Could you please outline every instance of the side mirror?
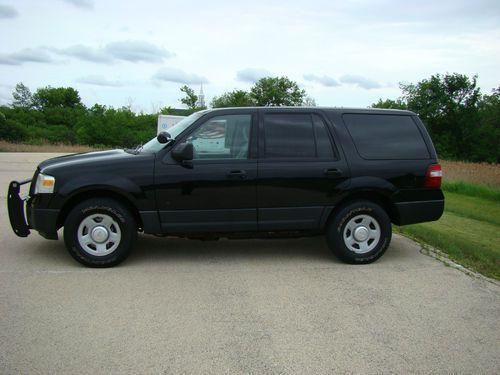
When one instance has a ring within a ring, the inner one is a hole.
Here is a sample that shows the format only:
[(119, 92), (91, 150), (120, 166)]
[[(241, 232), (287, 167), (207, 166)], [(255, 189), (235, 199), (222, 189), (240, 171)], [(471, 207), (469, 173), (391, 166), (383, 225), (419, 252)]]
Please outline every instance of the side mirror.
[(180, 143), (179, 145), (172, 150), (172, 156), (174, 160), (181, 161), (192, 160), (194, 156), (194, 151), (193, 144), (189, 143)]
[(171, 141), (171, 136), (168, 132), (162, 131), (164, 132), (160, 132), (157, 136), (157, 141), (162, 144), (166, 144), (170, 139)]

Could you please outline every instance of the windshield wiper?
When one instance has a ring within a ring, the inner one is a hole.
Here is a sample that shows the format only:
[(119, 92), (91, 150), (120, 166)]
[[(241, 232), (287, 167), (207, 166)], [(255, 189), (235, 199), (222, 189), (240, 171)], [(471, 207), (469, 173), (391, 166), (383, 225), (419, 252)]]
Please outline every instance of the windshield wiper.
[(143, 144), (139, 144), (134, 148), (124, 148), (123, 150), (128, 153), (133, 154), (138, 154), (142, 151), (143, 147)]
[(134, 151), (137, 155), (139, 153), (143, 150), (143, 146), (144, 147), (142, 143), (138, 145), (137, 145)]

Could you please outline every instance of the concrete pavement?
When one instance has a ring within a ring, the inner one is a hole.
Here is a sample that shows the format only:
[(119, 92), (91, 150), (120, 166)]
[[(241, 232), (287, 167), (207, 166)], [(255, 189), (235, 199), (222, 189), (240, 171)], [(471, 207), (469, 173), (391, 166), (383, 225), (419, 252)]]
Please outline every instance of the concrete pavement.
[(6, 189), (9, 179), (31, 177), (37, 162), (51, 155), (0, 153), (0, 343), (0, 374), (37, 374), (60, 373), (85, 374), (179, 374), (285, 374), (343, 374), (437, 373), (494, 374), (500, 371), (500, 287), (485, 280), (473, 278), (421, 253), (419, 244), (396, 235), (385, 256), (372, 265), (354, 266), (342, 264), (333, 257), (322, 238), (275, 240), (248, 240), (207, 242), (140, 236), (134, 252), (125, 263), (113, 269), (90, 269), (82, 267), (67, 254), (62, 240), (49, 242), (35, 233), (24, 239), (16, 237), (10, 229), (5, 202)]

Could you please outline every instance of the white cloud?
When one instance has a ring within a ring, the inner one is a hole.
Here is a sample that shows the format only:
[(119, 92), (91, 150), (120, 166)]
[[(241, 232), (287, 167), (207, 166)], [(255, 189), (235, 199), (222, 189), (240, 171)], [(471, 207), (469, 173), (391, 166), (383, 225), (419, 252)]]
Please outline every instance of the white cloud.
[(54, 61), (45, 48), (40, 47), (38, 48), (30, 48), (21, 50), (21, 51), (9, 54), (0, 54), (0, 65), (21, 65), (28, 62), (41, 63), (49, 63)]
[(183, 84), (196, 84), (207, 83), (209, 82), (207, 78), (203, 76), (197, 75), (198, 74), (187, 73), (182, 70), (175, 68), (161, 68), (153, 77), (153, 81), (162, 81), (178, 83)]
[(76, 82), (91, 85), (109, 87), (120, 87), (125, 85), (125, 83), (119, 80), (110, 80), (107, 78), (103, 76), (99, 75), (91, 75), (89, 76), (81, 77), (76, 80)]
[(236, 75), (236, 79), (243, 82), (248, 82), (252, 83), (256, 82), (260, 79), (271, 75), (271, 74), (268, 70), (264, 69), (256, 68), (248, 68), (240, 70), (239, 70)]
[(57, 54), (69, 56), (82, 60), (97, 63), (109, 64), (118, 61), (158, 63), (168, 58), (175, 56), (173, 52), (168, 51), (151, 43), (144, 41), (120, 41), (116, 42), (110, 42), (103, 47), (95, 48), (80, 44), (61, 49), (50, 47), (41, 47), (24, 49), (18, 52), (7, 54), (0, 54), (0, 65), (20, 65), (27, 62), (49, 63), (54, 61), (49, 52)]
[(145, 62), (162, 62), (164, 58), (170, 58), (176, 55), (175, 54), (162, 48), (155, 46), (155, 45), (145, 41), (122, 41), (109, 43), (105, 47), (105, 51), (116, 59), (134, 62), (144, 61)]
[(303, 76), (305, 80), (318, 83), (322, 85), (327, 87), (331, 87), (340, 86), (339, 82), (335, 79), (331, 77), (326, 75), (320, 76), (318, 76), (314, 74), (304, 74)]
[(113, 60), (112, 56), (111, 56), (103, 49), (94, 48), (83, 45), (75, 45), (64, 49), (54, 50), (55, 52), (77, 58), (83, 60), (98, 63), (111, 63)]
[(145, 41), (132, 40), (128, 41), (123, 41), (111, 42), (102, 47), (97, 48), (79, 44), (63, 49), (54, 49), (54, 52), (65, 55), (74, 57), (79, 59), (96, 63), (111, 63), (116, 61), (141, 62), (156, 63), (161, 62), (165, 59), (175, 56), (174, 53)]
[(340, 78), (341, 82), (345, 84), (351, 84), (367, 90), (381, 88), (382, 86), (380, 83), (359, 75), (345, 75)]
[(94, 8), (94, 4), (92, 0), (62, 0), (65, 2), (72, 5), (82, 9), (91, 10)]
[(18, 11), (14, 8), (8, 5), (0, 4), (0, 19), (9, 19), (18, 17)]

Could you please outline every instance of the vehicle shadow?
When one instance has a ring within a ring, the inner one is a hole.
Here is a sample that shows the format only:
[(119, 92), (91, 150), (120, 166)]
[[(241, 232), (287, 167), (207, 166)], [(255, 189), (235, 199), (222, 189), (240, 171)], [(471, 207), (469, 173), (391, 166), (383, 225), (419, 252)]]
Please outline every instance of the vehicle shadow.
[[(295, 262), (325, 264), (325, 262), (337, 264), (341, 263), (332, 253), (328, 247), (323, 236), (299, 238), (279, 239), (258, 239), (206, 241), (185, 239), (172, 237), (158, 237), (140, 234), (129, 257), (122, 266), (128, 267), (148, 264), (169, 263), (242, 263), (246, 262), (250, 263), (283, 264)], [(76, 264), (65, 248), (64, 242), (61, 238), (59, 241), (51, 241), (41, 240), (22, 253), (25, 261), (21, 260), (23, 264), (29, 263), (64, 267)], [(377, 263), (403, 263), (410, 256), (407, 252), (402, 250), (399, 241), (396, 237), (387, 252)]]
[(284, 262), (300, 259), (312, 261), (332, 261), (337, 262), (322, 236), (316, 237), (281, 239), (257, 239), (231, 240), (223, 239), (216, 241), (191, 240), (171, 237), (163, 238), (146, 235), (140, 235), (127, 264), (140, 264), (149, 262), (176, 261), (201, 261), (205, 260), (231, 262), (249, 261)]

